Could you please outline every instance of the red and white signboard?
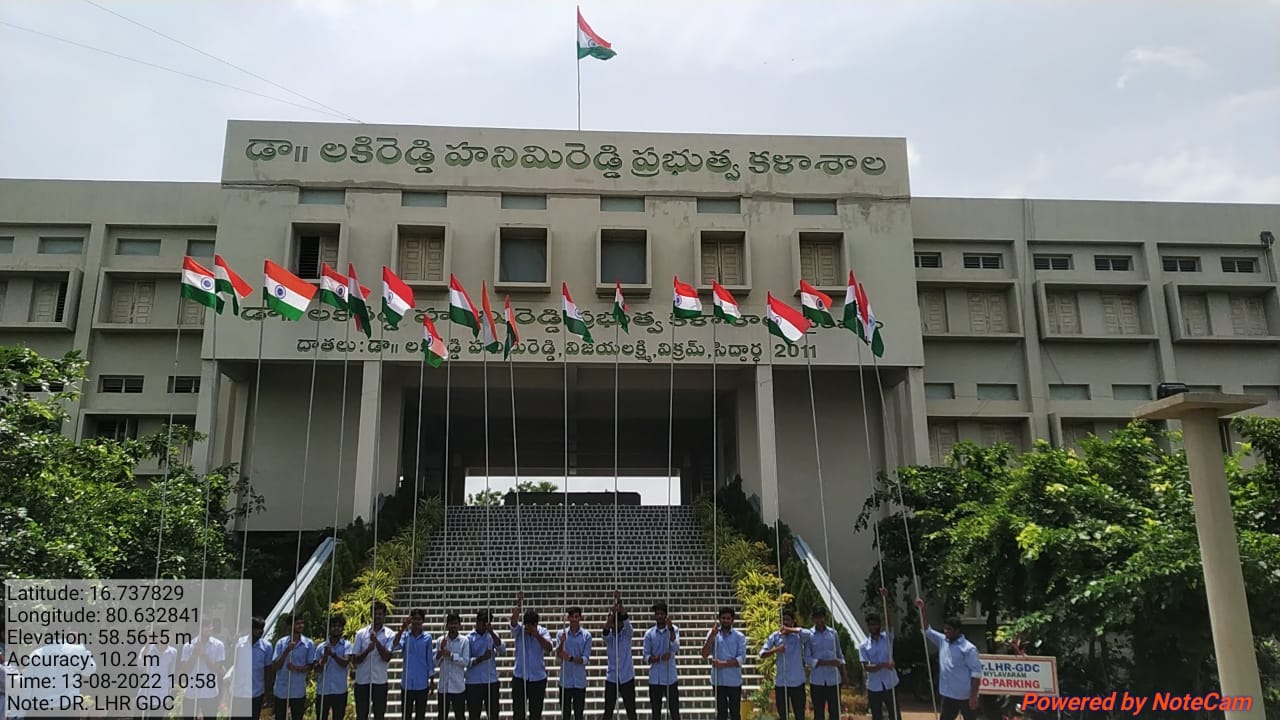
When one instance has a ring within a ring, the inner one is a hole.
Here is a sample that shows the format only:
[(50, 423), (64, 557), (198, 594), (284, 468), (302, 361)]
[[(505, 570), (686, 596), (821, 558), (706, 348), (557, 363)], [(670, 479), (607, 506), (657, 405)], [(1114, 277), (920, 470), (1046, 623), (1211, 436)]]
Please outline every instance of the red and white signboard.
[(980, 687), (980, 694), (993, 695), (1018, 695), (1033, 694), (1055, 696), (1059, 695), (1056, 662), (1055, 657), (979, 654), (984, 669)]

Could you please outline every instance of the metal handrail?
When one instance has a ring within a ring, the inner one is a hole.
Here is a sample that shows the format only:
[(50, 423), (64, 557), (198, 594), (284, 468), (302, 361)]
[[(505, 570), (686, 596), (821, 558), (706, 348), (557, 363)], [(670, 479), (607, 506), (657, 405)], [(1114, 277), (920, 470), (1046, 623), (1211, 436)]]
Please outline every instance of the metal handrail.
[(830, 584), (831, 596), (827, 596), (828, 580), (828, 573), (808, 546), (799, 535), (793, 535), (793, 544), (799, 558), (804, 562), (817, 589), (832, 616), (832, 619), (847, 629), (854, 640), (855, 645), (861, 645), (867, 638), (867, 634), (833, 583)]

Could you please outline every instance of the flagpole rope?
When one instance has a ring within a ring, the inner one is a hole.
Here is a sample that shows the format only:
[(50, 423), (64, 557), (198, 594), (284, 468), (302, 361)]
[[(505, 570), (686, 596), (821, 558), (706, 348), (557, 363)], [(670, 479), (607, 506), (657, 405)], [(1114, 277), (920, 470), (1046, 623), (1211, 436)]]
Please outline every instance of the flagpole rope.
[(562, 335), (564, 396), (564, 478), (563, 482), (564, 516), (562, 557), (563, 577), (564, 584), (562, 590), (563, 598), (562, 607), (567, 609), (568, 601), (569, 568), (568, 555), (569, 520), (569, 422), (568, 399), (569, 395), (568, 378), (569, 369), (567, 348), (568, 338), (568, 327), (566, 323), (565, 331)]
[[(169, 407), (167, 425), (167, 437), (163, 456), (159, 459), (163, 463), (164, 469), (161, 484), (161, 500), (160, 515), (156, 548), (155, 579), (159, 580), (160, 574), (164, 527), (167, 508), (167, 498), (168, 482), (172, 462), (171, 451), (176, 394), (170, 388), (169, 397)], [(173, 365), (173, 377), (176, 382), (180, 358), (180, 345), (182, 330), (180, 326), (175, 333), (175, 347)]]
[(332, 619), (337, 552), (339, 513), (340, 508), (337, 498), (343, 473), (345, 434), (345, 419), (347, 402), (349, 350), (345, 349), (349, 346), (350, 330), (350, 322), (344, 322), (345, 333), (341, 381), (342, 385), (340, 409), (337, 467), (332, 537), (332, 548), (329, 561), (330, 570), (328, 591), (326, 597), (326, 619), (323, 631), (328, 639), (328, 629)]
[[(614, 348), (615, 352), (614, 373), (614, 496), (613, 558), (615, 581), (615, 591), (619, 591), (621, 577), (619, 555), (619, 456), (620, 452), (619, 441), (619, 376), (620, 354), (620, 324), (615, 324), (615, 339)], [(615, 641), (615, 657), (617, 657), (616, 637), (618, 633), (614, 631)]]
[[(482, 388), (483, 408), (482, 415), (484, 427), (483, 435), (484, 441), (485, 481), (485, 495), (489, 497), (491, 480), (489, 417), (488, 394), (488, 348), (482, 348)], [(489, 511), (486, 509), (486, 529), (485, 550), (486, 566), (492, 563), (492, 540)], [(486, 315), (484, 322), (491, 322), (491, 318)]]
[[(781, 541), (780, 534), (781, 512), (781, 505), (779, 485), (775, 472), (775, 479), (773, 491), (775, 510), (774, 528), (775, 536), (775, 559), (778, 576), (780, 580), (782, 576)], [(767, 362), (770, 369), (770, 386), (769, 391), (770, 401), (772, 405), (776, 380), (773, 376), (772, 352), (766, 352)], [(780, 585), (779, 594), (779, 609), (778, 620), (780, 626), (782, 619), (782, 611), (781, 594), (786, 590)], [(765, 347), (770, 350), (772, 343), (769, 339), (768, 323), (764, 324), (766, 341)], [(775, 451), (775, 466), (777, 461)], [(720, 638), (717, 634), (717, 644)]]
[[(823, 535), (824, 553), (824, 561), (827, 571), (825, 607), (830, 608), (834, 607), (833, 579), (834, 569), (832, 565), (830, 550), (828, 523), (825, 500), (825, 487), (821, 473), (819, 473), (819, 502)], [(816, 408), (812, 368), (808, 345), (808, 336), (806, 333), (806, 350), (805, 354), (811, 407), (813, 413), (815, 453), (815, 458), (818, 454), (819, 443), (817, 433)]]
[[(453, 329), (454, 324), (451, 310), (446, 343), (446, 400), (443, 475), (443, 536), (442, 543), (443, 559), (443, 586), (448, 588), (448, 576), (450, 559), (448, 554), (449, 544), (449, 484), (451, 468), (450, 442), (451, 420), (451, 379), (453, 362), (452, 351)], [(488, 519), (488, 507), (486, 507), (486, 537), (489, 530)], [(488, 584), (490, 580), (486, 579), (486, 603), (489, 599)], [(464, 479), (464, 506), (466, 501), (465, 494), (465, 476)], [(486, 556), (486, 570), (490, 566)]]
[(672, 472), (673, 468), (674, 384), (675, 315), (674, 306), (671, 316), (671, 336), (669, 354), (669, 392), (668, 415), (668, 460), (667, 471), (665, 480), (667, 485), (667, 532), (666, 555), (666, 602), (670, 603), (671, 599), (672, 575), (672, 556), (671, 552), (672, 542)]
[(420, 361), (418, 410), (415, 456), (413, 506), (411, 524), (411, 548), (412, 568), (411, 573), (416, 573), (418, 566), (418, 560), (416, 546), (418, 523), (418, 511), (421, 482), (421, 466), (422, 428), (425, 400), (425, 390), (424, 385), (426, 348), (422, 348), (422, 355)]
[[(249, 451), (250, 463), (250, 482), (256, 482), (257, 451), (256, 444), (261, 385), (263, 340), (264, 329), (268, 314), (264, 304), (263, 314), (259, 321), (259, 332), (254, 389), (254, 404), (252, 413)], [(239, 580), (243, 581), (245, 576), (250, 515), (247, 511), (252, 498), (251, 486), (247, 486), (245, 490), (247, 498), (243, 499), (243, 507), (245, 511), (242, 517), (242, 541)], [(242, 617), (243, 591), (238, 596), (236, 618)], [(241, 498), (236, 503), (241, 504)]]
[[(302, 479), (298, 502), (299, 511), (295, 557), (295, 571), (291, 604), (292, 608), (291, 614), (296, 618), (297, 611), (298, 585), (297, 577), (300, 572), (300, 566), (303, 530), (305, 518), (304, 510), (309, 471), (309, 453), (318, 361), (320, 326), (320, 321), (315, 319), (315, 341), (313, 345), (313, 354), (304, 445), (304, 454), (302, 466)], [(325, 630), (327, 638), (327, 627)]]
[[(378, 319), (379, 327), (378, 386), (375, 390), (376, 397), (375, 401), (374, 464), (374, 469), (370, 492), (373, 518), (372, 575), (376, 582), (378, 566), (379, 520), (381, 513), (377, 503), (380, 474), (381, 439), (380, 434), (383, 388), (385, 386), (384, 367), (385, 327), (385, 310)], [(371, 600), (376, 601), (376, 592)], [(372, 618), (373, 608), (371, 604), (370, 609)]]
[(712, 485), (713, 507), (713, 532), (712, 536), (713, 558), (713, 595), (718, 605), (720, 600), (719, 591), (718, 550), (718, 459), (719, 455), (718, 434), (717, 356), (717, 335), (716, 330), (719, 319), (714, 316), (715, 300), (713, 295), (713, 316), (711, 320), (713, 340), (711, 354), (712, 352), (712, 422), (713, 428), (712, 439), (713, 481)]
[[(518, 452), (516, 405), (516, 387), (514, 379), (514, 354), (508, 356), (509, 364), (509, 379), (511, 390), (512, 429), (513, 451), (513, 469), (517, 502), (516, 508), (517, 512), (517, 534), (519, 538), (520, 515), (519, 496), (520, 473), (519, 469)], [(522, 568), (523, 560), (522, 543), (517, 541), (517, 564), (518, 586), (522, 586)]]
[[(205, 585), (207, 578), (208, 537), (211, 520), (211, 509), (209, 501), (209, 484), (207, 476), (212, 470), (214, 454), (214, 429), (217, 424), (218, 397), (214, 395), (211, 402), (210, 413), (210, 432), (206, 438), (205, 478), (202, 483), (202, 499), (205, 509), (202, 538), (201, 582), (198, 609), (199, 616), (204, 617)], [(211, 307), (212, 313), (206, 312), (206, 318), (212, 317), (210, 333), (211, 341), (211, 355), (214, 365), (214, 384), (217, 388), (220, 373), (217, 367), (216, 352), (216, 324), (218, 313), (216, 307)], [(215, 306), (220, 299), (215, 294)]]

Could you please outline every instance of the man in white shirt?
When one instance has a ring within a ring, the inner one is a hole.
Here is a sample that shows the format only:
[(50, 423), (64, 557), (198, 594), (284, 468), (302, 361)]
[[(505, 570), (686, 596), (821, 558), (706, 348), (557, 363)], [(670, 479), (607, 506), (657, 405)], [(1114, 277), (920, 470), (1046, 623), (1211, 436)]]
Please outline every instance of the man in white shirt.
[(305, 636), (305, 621), (294, 615), (290, 634), (280, 638), (276, 643), (273, 656), (273, 668), (276, 674), (273, 688), (275, 720), (286, 720), (286, 711), (290, 720), (303, 720), (306, 712), (308, 676), (317, 659), (315, 644), (310, 638)]
[(809, 681), (814, 720), (839, 720), (839, 696), (840, 686), (848, 682), (845, 660), (838, 631), (827, 625), (827, 610), (819, 605), (810, 611), (814, 625), (810, 632), (809, 641), (805, 648), (805, 663), (810, 669)]
[(184, 716), (191, 719), (216, 720), (220, 693), (220, 681), (225, 671), (226, 654), (223, 642), (214, 636), (215, 624), (212, 620), (205, 620), (202, 632), (191, 642), (184, 645), (180, 658), (180, 667), (189, 678), (184, 701)]
[(233, 680), (233, 698), (240, 698), (251, 708), (250, 715), (238, 718), (235, 720), (258, 720), (265, 700), (265, 676), (267, 666), (272, 663), (273, 647), (264, 639), (265, 621), (258, 616), (251, 619), (251, 635), (240, 637), (237, 643)]
[(486, 711), (490, 720), (498, 720), (500, 706), (499, 685), (495, 659), (505, 651), (505, 644), (493, 629), (490, 610), (482, 610), (476, 616), (475, 629), (468, 635), (471, 662), (466, 674), (468, 715), (470, 720), (481, 720), (482, 708)]
[(346, 714), (351, 643), (343, 637), (346, 625), (346, 618), (340, 614), (330, 618), (328, 639), (317, 647), (317, 671), (316, 691), (318, 707), (316, 720), (343, 720)]
[(676, 658), (680, 648), (679, 628), (669, 621), (667, 603), (659, 601), (652, 606), (655, 624), (646, 631), (643, 638), (643, 655), (649, 666), (648, 690), (653, 720), (662, 720), (663, 700), (667, 702), (668, 714), (671, 720), (680, 720), (680, 704)]
[(620, 695), (628, 720), (637, 720), (637, 714), (635, 698), (635, 675), (632, 645), (634, 630), (620, 597), (620, 593), (615, 591), (614, 600), (603, 630), (603, 639), (606, 651), (607, 664), (606, 673), (604, 720), (612, 720), (617, 700)]
[(355, 679), (355, 696), (357, 720), (368, 720), (371, 710), (375, 720), (384, 720), (386, 710), (388, 690), (388, 666), (394, 652), (399, 649), (402, 633), (396, 633), (384, 626), (387, 607), (382, 601), (376, 601), (373, 607), (373, 619), (371, 625), (359, 630), (356, 635), (351, 657), (356, 666)]
[(439, 670), (439, 716), (441, 720), (446, 720), (451, 709), (455, 720), (463, 720), (466, 712), (466, 673), (470, 663), (470, 640), (460, 635), (461, 618), (458, 612), (449, 612), (446, 618), (446, 635), (441, 638), (435, 657)]
[[(525, 593), (520, 590), (510, 621), (515, 661), (512, 683), (513, 708), (514, 720), (541, 720), (547, 681), (545, 657), (554, 647), (547, 629), (539, 624), (539, 614), (535, 611), (521, 612)], [(528, 713), (526, 717), (526, 701), (528, 706)]]
[(559, 633), (556, 645), (557, 656), (561, 663), (559, 677), (560, 701), (563, 720), (584, 720), (587, 674), (586, 667), (590, 657), (592, 641), (592, 634), (581, 626), (582, 612), (581, 607), (568, 607), (567, 616), (568, 626)]
[(168, 717), (174, 706), (171, 697), (173, 693), (173, 678), (176, 670), (178, 649), (168, 643), (163, 635), (157, 632), (159, 642), (142, 647), (138, 654), (136, 665), (141, 686), (137, 692), (136, 702), (140, 719)]

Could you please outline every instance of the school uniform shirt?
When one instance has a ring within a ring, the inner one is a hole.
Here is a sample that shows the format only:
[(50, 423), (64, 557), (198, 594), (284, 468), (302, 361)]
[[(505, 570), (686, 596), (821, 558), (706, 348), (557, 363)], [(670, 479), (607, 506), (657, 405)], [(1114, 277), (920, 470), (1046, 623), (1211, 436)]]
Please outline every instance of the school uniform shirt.
[(488, 633), (478, 633), (472, 630), (467, 637), (469, 645), (469, 657), (473, 659), (483, 656), (487, 652), (493, 649), (493, 654), (490, 659), (476, 665), (467, 667), (465, 677), (467, 684), (489, 684), (498, 682), (495, 658), (505, 652), (505, 642), (499, 637), (495, 645), (493, 637)]
[(721, 661), (738, 660), (738, 667), (721, 668), (711, 667), (711, 684), (715, 687), (742, 687), (742, 668), (745, 664), (746, 649), (747, 645), (745, 635), (735, 628), (726, 633), (717, 629), (713, 643), (713, 650), (712, 657)]
[[(279, 699), (304, 699), (307, 695), (307, 678), (309, 670), (292, 670), (288, 665), (309, 666), (316, 660), (316, 646), (310, 638), (302, 636), (276, 674), (273, 689), (273, 696)], [(291, 636), (287, 635), (276, 642), (273, 657), (273, 662), (285, 656), (286, 650), (292, 641)]]
[(239, 698), (252, 698), (261, 697), (265, 691), (265, 667), (272, 662), (273, 648), (263, 637), (251, 643), (250, 636), (242, 636), (237, 642), (233, 681), (233, 695)]
[(402, 685), (405, 690), (412, 691), (426, 690), (435, 671), (434, 640), (431, 634), (424, 630), (418, 634), (408, 631), (402, 635), (400, 643), (403, 654), (403, 668)]
[(206, 663), (204, 656), (208, 656), (209, 660), (218, 663), (224, 663), (226, 658), (224, 644), (217, 638), (210, 637), (201, 640), (200, 644), (203, 649), (203, 655), (196, 653), (192, 643), (185, 644), (180, 657), (180, 662), (185, 663), (189, 662), (193, 657), (197, 658), (191, 671), (193, 675), (207, 673), (214, 675), (214, 682), (203, 687), (193, 683), (196, 687), (188, 687), (185, 692), (186, 699), (209, 699), (219, 697), (220, 691), (221, 673), (217, 671)]
[(466, 675), (471, 656), (470, 651), (471, 644), (469, 638), (460, 635), (450, 638), (447, 634), (440, 639), (440, 645), (449, 650), (451, 656), (440, 659), (439, 678), (439, 691), (449, 695), (465, 693), (466, 687)]
[(971, 678), (982, 678), (982, 667), (977, 648), (963, 636), (959, 636), (955, 641), (948, 641), (944, 634), (929, 627), (925, 636), (939, 648), (939, 691), (944, 697), (956, 700), (967, 700), (971, 695)]
[(145, 675), (146, 687), (139, 689), (137, 697), (161, 700), (171, 695), (173, 690), (172, 680), (175, 674), (178, 652), (177, 647), (167, 646), (162, 650), (155, 645), (148, 645), (140, 652), (137, 664), (140, 669), (139, 675)]
[(808, 643), (810, 632), (801, 628), (797, 633), (784, 635), (777, 630), (768, 637), (761, 651), (761, 657), (764, 657), (764, 652), (779, 647), (785, 648), (783, 652), (773, 656), (776, 670), (775, 686), (784, 688), (801, 687), (805, 685), (804, 656), (804, 647)]
[(560, 687), (570, 689), (586, 689), (587, 675), (587, 666), (589, 662), (592, 642), (592, 634), (584, 628), (579, 627), (579, 631), (575, 633), (566, 628), (558, 634), (556, 651), (562, 649), (571, 658), (582, 658), (582, 664), (568, 660), (560, 659), (561, 667), (559, 682)]
[[(370, 684), (384, 685), (388, 682), (388, 667), (389, 661), (383, 659), (375, 647), (356, 668), (355, 681), (357, 685)], [(375, 636), (384, 647), (393, 654), (399, 647), (393, 647), (396, 633), (384, 625), (375, 633), (370, 625), (359, 630), (356, 635), (351, 652), (352, 655), (359, 655), (372, 646)]]
[(628, 620), (623, 622), (620, 631), (615, 632), (612, 628), (604, 630), (603, 641), (605, 646), (607, 659), (606, 682), (624, 684), (633, 681), (635, 676), (632, 642), (634, 631), (632, 624)]
[[(659, 628), (655, 625), (646, 630), (642, 643), (642, 653), (647, 663), (650, 657), (666, 655), (669, 651), (671, 655), (669, 660), (651, 663), (649, 669), (649, 684), (666, 686), (677, 682), (678, 678), (676, 663), (676, 656), (680, 648), (680, 639), (678, 627), (669, 623), (667, 627)], [(668, 631), (674, 630), (674, 640)]]
[(513, 644), (515, 655), (515, 664), (513, 676), (518, 679), (536, 682), (548, 679), (545, 664), (545, 650), (535, 637), (540, 637), (550, 643), (551, 639), (547, 629), (539, 624), (536, 629), (536, 636), (526, 635), (523, 624), (512, 624), (510, 628), (513, 638)]
[[(351, 655), (352, 643), (342, 637), (335, 644), (327, 640), (319, 645), (316, 650), (316, 662), (324, 661), (319, 670), (317, 680), (317, 693), (321, 695), (329, 695), (346, 694), (348, 690), (349, 676), (349, 667), (344, 667), (335, 661), (335, 657), (345, 659)], [(324, 653), (328, 647), (332, 647), (334, 657), (325, 658)]]
[(837, 631), (829, 626), (822, 630), (811, 629), (805, 648), (805, 664), (811, 669), (809, 680), (811, 686), (831, 687), (839, 685), (841, 679), (840, 668), (833, 666), (818, 667), (817, 662), (821, 660), (839, 660), (842, 664), (845, 660)]
[[(892, 660), (893, 637), (891, 633), (881, 632), (875, 637), (868, 637), (859, 647), (860, 662), (872, 664), (883, 665)], [(865, 683), (868, 691), (883, 691), (892, 689), (898, 685), (899, 679), (895, 668), (881, 668), (880, 669), (866, 673)]]

